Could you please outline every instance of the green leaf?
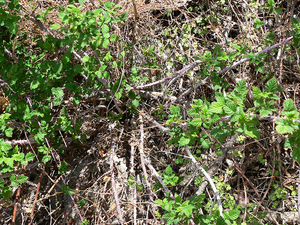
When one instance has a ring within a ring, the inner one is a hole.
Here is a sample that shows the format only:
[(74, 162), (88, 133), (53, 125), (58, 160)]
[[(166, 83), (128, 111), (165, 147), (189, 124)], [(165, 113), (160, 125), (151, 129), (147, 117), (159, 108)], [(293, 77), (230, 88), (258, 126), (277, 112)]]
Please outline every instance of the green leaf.
[(163, 205), (163, 201), (160, 199), (158, 199), (153, 202), (156, 204), (162, 206)]
[(248, 135), (253, 138), (258, 139), (260, 138), (260, 133), (258, 129), (256, 128), (250, 127), (252, 128), (247, 128), (249, 129), (245, 131), (245, 134)]
[(218, 218), (216, 224), (217, 225), (226, 225), (227, 224), (224, 219), (225, 218), (219, 217)]
[(239, 93), (242, 93), (240, 94), (247, 92), (246, 79), (244, 79), (239, 82), (238, 83), (234, 89)]
[(135, 99), (132, 101), (132, 105), (136, 108), (138, 108), (139, 104), (139, 100)]
[(62, 191), (65, 195), (74, 194), (75, 192), (76, 191), (72, 189), (66, 185), (62, 185)]
[(105, 5), (105, 6), (107, 9), (111, 9), (114, 3), (110, 1), (107, 1)]
[(52, 87), (52, 89), (51, 90), (53, 95), (56, 95), (57, 98), (61, 98), (65, 95), (64, 94), (63, 90), (59, 87)]
[(49, 155), (44, 155), (42, 158), (41, 162), (47, 162), (51, 160), (51, 156)]
[(293, 128), (289, 126), (281, 125), (277, 125), (276, 127), (276, 131), (281, 134), (293, 133), (291, 132), (293, 132)]
[(219, 44), (217, 44), (214, 49), (214, 54), (218, 56), (218, 54), (219, 56), (221, 52), (221, 48)]
[(62, 174), (67, 172), (68, 171), (69, 171), (68, 167), (68, 163), (64, 161), (63, 162), (62, 160), (61, 165), (59, 168), (58, 174)]
[(289, 111), (293, 110), (294, 109), (293, 105), (294, 103), (292, 99), (289, 99), (285, 100), (283, 104), (284, 110)]
[(179, 114), (180, 112), (180, 107), (178, 106), (170, 105), (170, 110), (172, 114)]
[(8, 153), (7, 152), (13, 147), (8, 143), (4, 143), (4, 139), (0, 139), (0, 152)]
[(38, 133), (34, 136), (34, 138), (38, 143), (39, 144), (43, 143), (45, 135), (47, 134), (43, 132), (40, 132)]
[(28, 179), (28, 177), (23, 175), (19, 175), (17, 178), (17, 182), (22, 184), (23, 183)]
[(109, 43), (110, 43), (108, 38), (107, 38), (103, 39), (103, 41), (101, 42), (101, 46), (106, 49), (108, 49)]
[(281, 8), (275, 8), (275, 12), (278, 14), (282, 14), (283, 12)]
[(230, 210), (229, 213), (229, 218), (232, 220), (236, 220), (239, 216), (241, 212), (238, 210)]
[(14, 187), (18, 187), (18, 183), (15, 181), (11, 181), (11, 185)]
[(50, 26), (50, 29), (56, 30), (62, 27), (61, 26), (60, 24), (54, 24)]
[(81, 61), (84, 62), (88, 62), (89, 60), (89, 56), (85, 56), (81, 58)]
[(224, 112), (228, 115), (232, 115), (236, 114), (237, 108), (233, 103), (227, 103), (224, 107)]
[(276, 79), (274, 76), (273, 78), (269, 80), (266, 84), (265, 88), (267, 92), (274, 93), (276, 90), (277, 92), (277, 84)]
[(25, 157), (25, 160), (28, 161), (28, 162), (33, 160), (35, 156), (33, 153), (27, 153)]
[(192, 205), (187, 205), (184, 207), (182, 207), (181, 211), (188, 217), (190, 217), (192, 215), (193, 211), (193, 209), (196, 207)]
[(196, 118), (194, 119), (189, 123), (192, 125), (196, 127), (196, 128), (200, 128), (202, 124), (202, 119), (200, 118)]
[(257, 30), (258, 29), (265, 24), (264, 23), (264, 22), (259, 19), (254, 19), (254, 26)]
[(181, 137), (179, 141), (179, 146), (181, 147), (189, 144), (191, 139), (189, 138), (191, 137)]
[(223, 108), (224, 104), (220, 102), (212, 102), (209, 108), (209, 112), (214, 113), (222, 113)]
[(17, 153), (19, 154), (14, 154), (12, 158), (13, 158), (14, 161), (22, 161), (24, 158), (24, 153)]
[(119, 40), (121, 39), (117, 36), (119, 35), (113, 34), (110, 36), (110, 40), (111, 42), (115, 42)]
[(168, 174), (169, 175), (173, 173), (172, 169), (170, 165), (168, 165), (165, 170), (165, 172), (164, 170), (165, 174)]
[(262, 118), (273, 113), (272, 112), (271, 110), (262, 109), (264, 110), (260, 110), (260, 117)]
[(294, 147), (293, 150), (292, 155), (295, 160), (299, 162), (297, 163), (300, 163), (300, 148), (296, 147)]
[(204, 139), (201, 144), (203, 145), (201, 146), (205, 149), (207, 149), (211, 147), (211, 143), (209, 139)]
[(253, 86), (252, 88), (253, 90), (253, 94), (254, 98), (259, 98), (261, 93), (261, 90), (257, 87)]
[(13, 168), (13, 162), (14, 162), (12, 158), (4, 158), (3, 160), (5, 164), (12, 168)]
[(40, 86), (40, 82), (37, 80), (33, 80), (30, 85), (30, 90), (32, 90), (36, 89)]
[(64, 94), (63, 90), (59, 87), (52, 87), (52, 89), (51, 90), (53, 95), (56, 95), (57, 99), (56, 97), (53, 101), (54, 105), (56, 105), (56, 106), (61, 104), (62, 96), (63, 98)]
[(8, 137), (12, 137), (13, 133), (13, 130), (15, 130), (11, 127), (7, 127), (5, 130), (5, 135)]
[(104, 24), (101, 26), (101, 30), (103, 34), (103, 35), (105, 38), (109, 38), (110, 36), (109, 29), (108, 25)]
[(83, 4), (87, 1), (85, 0), (79, 0), (80, 5), (81, 4)]

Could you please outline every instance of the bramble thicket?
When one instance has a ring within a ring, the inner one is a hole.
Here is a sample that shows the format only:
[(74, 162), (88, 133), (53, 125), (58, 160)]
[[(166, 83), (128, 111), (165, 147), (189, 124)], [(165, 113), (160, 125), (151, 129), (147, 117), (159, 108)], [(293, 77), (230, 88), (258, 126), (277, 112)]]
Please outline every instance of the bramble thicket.
[(286, 1), (264, 0), (182, 0), (145, 0), (103, 1), (85, 0), (53, 1), (0, 0), (1, 43), (0, 62), (0, 224), (218, 224), (299, 224), (298, 190), (300, 162), (300, 121), (299, 117), (300, 87), (299, 47), (300, 35), (300, 2), (295, 0)]

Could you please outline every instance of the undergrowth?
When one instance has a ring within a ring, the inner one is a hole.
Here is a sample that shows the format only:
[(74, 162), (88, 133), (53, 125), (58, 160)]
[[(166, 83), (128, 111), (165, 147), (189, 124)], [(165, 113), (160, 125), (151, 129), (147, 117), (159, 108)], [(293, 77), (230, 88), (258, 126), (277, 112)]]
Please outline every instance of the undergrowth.
[[(38, 184), (44, 183), (44, 188), (50, 184), (41, 179), (46, 176), (65, 196), (69, 196), (77, 216), (69, 216), (83, 224), (99, 224), (115, 220), (121, 223), (143, 220), (169, 224), (264, 224), (268, 207), (275, 209), (289, 196), (295, 196), (297, 188), (294, 184), (287, 188), (282, 182), (283, 165), (289, 156), (283, 156), (278, 149), (290, 150), (293, 160), (300, 164), (300, 133), (298, 99), (286, 95), (282, 75), (282, 64), (295, 61), (299, 54), (300, 23), (296, 16), (290, 18), (291, 28), (290, 37), (279, 40), (276, 32), (269, 31), (266, 14), (275, 20), (283, 16), (285, 8), (270, 0), (263, 5), (250, 0), (245, 7), (262, 12), (263, 16), (255, 17), (254, 13), (246, 13), (245, 18), (253, 22), (251, 29), (242, 23), (240, 37), (232, 31), (219, 31), (225, 23), (224, 17), (230, 15), (238, 22), (237, 14), (233, 17), (231, 1), (206, 1), (202, 4), (189, 3), (189, 7), (163, 8), (156, 12), (152, 9), (154, 20), (143, 24), (142, 14), (123, 12), (121, 5), (108, 1), (93, 3), (93, 7), (85, 1), (69, 1), (68, 6), (48, 7), (36, 14), (37, 7), (33, 2), (5, 1), (0, 2), (1, 28), (0, 76), (2, 88), (0, 124), (0, 197), (8, 201), (22, 201), (19, 190), (31, 181), (32, 170), (42, 171)], [(253, 183), (240, 168), (245, 160), (253, 160), (263, 168), (270, 177), (266, 182), (268, 195), (260, 196)], [(240, 184), (230, 183), (234, 173), (242, 177), (245, 192), (252, 187), (251, 202), (237, 203), (240, 193), (234, 193), (233, 188)], [(93, 165), (99, 169), (95, 176), (105, 180), (101, 185), (98, 179), (81, 183), (90, 161), (90, 155), (98, 159)], [(99, 197), (97, 206), (90, 195), (84, 198), (84, 188), (88, 189), (94, 185), (99, 185), (96, 191), (110, 197)], [(51, 185), (44, 190), (36, 189), (36, 197), (30, 211), (34, 213), (38, 199), (53, 189)], [(245, 148), (259, 142), (265, 154), (254, 153)], [(221, 168), (217, 176), (210, 168), (217, 162), (220, 169), (225, 158), (227, 166)], [(85, 169), (76, 173), (75, 158), (79, 164), (86, 160)], [(66, 222), (70, 208), (60, 205), (64, 212), (62, 221)], [(139, 210), (136, 204), (147, 204), (150, 210), (146, 218), (142, 205)], [(254, 47), (254, 35), (262, 31), (259, 43)], [(30, 223), (39, 220), (28, 213), (26, 221)], [(175, 151), (173, 156), (159, 154), (159, 148), (166, 152)], [(18, 221), (17, 209), (13, 211), (11, 222)], [(96, 222), (87, 212), (88, 207), (98, 218)], [(68, 176), (75, 173), (78, 180), (72, 183)], [(149, 170), (156, 180), (147, 176), (145, 164)], [(275, 58), (282, 63), (279, 69), (273, 62)], [(36, 162), (41, 168), (26, 169)], [(139, 149), (140, 158), (134, 156), (134, 148)], [(26, 31), (24, 21), (33, 22)], [(290, 204), (289, 211), (295, 211), (296, 207)], [(273, 141), (279, 137), (285, 140), (281, 142)], [(121, 196), (122, 185), (127, 188)], [(101, 215), (100, 209), (108, 212)], [(111, 187), (107, 195), (107, 184)], [(124, 213), (125, 209), (135, 213)], [(152, 140), (144, 144), (144, 139)], [(50, 174), (58, 181), (53, 181)]]

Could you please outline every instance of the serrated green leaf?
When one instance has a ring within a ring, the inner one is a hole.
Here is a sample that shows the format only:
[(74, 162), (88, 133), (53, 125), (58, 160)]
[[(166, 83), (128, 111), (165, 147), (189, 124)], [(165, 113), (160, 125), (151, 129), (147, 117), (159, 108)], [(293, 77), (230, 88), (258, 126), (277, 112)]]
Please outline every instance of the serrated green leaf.
[(248, 128), (245, 132), (245, 134), (253, 138), (258, 139), (260, 138), (260, 133), (258, 129), (256, 128), (251, 127), (253, 128)]
[(164, 173), (169, 175), (170, 174), (174, 173), (173, 172), (172, 169), (170, 165), (168, 165), (165, 170)]
[(110, 36), (110, 40), (111, 42), (115, 42), (119, 40), (121, 39), (117, 36), (119, 35), (113, 34)]
[(25, 160), (28, 161), (28, 162), (33, 160), (35, 156), (33, 153), (27, 153), (25, 157)]
[(288, 126), (282, 125), (277, 125), (276, 127), (276, 131), (281, 134), (285, 134), (290, 133), (294, 130), (292, 129)]
[(282, 14), (283, 12), (281, 8), (275, 8), (275, 12), (278, 14)]
[(202, 120), (200, 118), (196, 118), (194, 119), (189, 123), (192, 125), (196, 127), (196, 128), (200, 128), (202, 124)]
[(230, 210), (229, 213), (229, 218), (234, 221), (235, 220), (238, 218), (241, 212), (238, 210)]
[(170, 110), (172, 114), (179, 114), (180, 112), (180, 107), (178, 106), (170, 105)]
[(252, 87), (253, 91), (253, 97), (255, 98), (259, 98), (261, 93), (261, 90), (257, 87), (254, 86)]
[(292, 155), (295, 160), (299, 162), (297, 163), (300, 163), (300, 148), (296, 147), (294, 147), (293, 150)]
[(13, 168), (13, 162), (14, 162), (12, 158), (4, 158), (3, 160), (5, 164), (12, 168)]
[(225, 218), (219, 217), (218, 218), (216, 224), (217, 225), (227, 225), (227, 224), (224, 219)]
[(36, 89), (40, 86), (40, 82), (37, 80), (33, 80), (30, 85), (30, 90), (32, 90)]
[(179, 146), (181, 147), (189, 144), (189, 143), (191, 139), (188, 137), (181, 137), (179, 141)]
[(265, 88), (267, 92), (274, 93), (277, 89), (277, 84), (276, 79), (274, 76), (273, 78), (269, 80), (266, 84)]
[(103, 34), (103, 35), (105, 38), (109, 38), (110, 36), (109, 29), (108, 25), (104, 24), (101, 26), (101, 30)]
[(193, 209), (196, 207), (194, 206), (189, 204), (184, 207), (182, 207), (181, 211), (188, 217), (190, 217), (192, 215), (193, 211)]
[(268, 115), (271, 115), (272, 113), (272, 111), (270, 110), (262, 109), (264, 110), (260, 110), (260, 118), (262, 118)]
[(110, 1), (107, 1), (105, 5), (105, 6), (107, 9), (111, 9), (114, 3)]
[(23, 183), (28, 179), (28, 177), (23, 175), (19, 175), (17, 178), (17, 182), (22, 184)]
[(135, 99), (132, 101), (132, 105), (136, 108), (138, 108), (139, 104), (139, 100)]
[(209, 139), (204, 139), (201, 144), (203, 145), (201, 146), (205, 149), (207, 149), (211, 147), (211, 143)]
[(246, 83), (246, 79), (242, 79), (244, 80), (239, 81), (235, 88), (235, 90), (239, 93), (243, 93), (247, 91)]
[(81, 58), (81, 61), (84, 62), (88, 62), (89, 60), (89, 56), (85, 56)]
[(232, 115), (236, 114), (237, 108), (233, 103), (227, 103), (226, 105), (225, 103), (224, 109), (223, 107), (225, 113), (228, 115)]
[(61, 98), (65, 95), (64, 94), (63, 90), (59, 87), (52, 87), (52, 89), (51, 90), (53, 95), (56, 95), (57, 98)]
[(1, 139), (0, 142), (0, 151), (6, 153), (13, 147), (8, 143), (4, 143), (4, 139)]
[(209, 112), (214, 113), (222, 113), (224, 104), (220, 102), (212, 102), (209, 108)]
[(51, 156), (49, 155), (44, 155), (41, 161), (42, 162), (47, 162), (51, 160)]
[(25, 153), (17, 153), (19, 154), (14, 154), (12, 158), (13, 158), (14, 161), (22, 161), (23, 160), (25, 155), (23, 154)]
[(289, 111), (290, 111), (294, 109), (293, 105), (294, 103), (292, 99), (286, 99), (283, 104), (284, 110)]
[(5, 130), (5, 135), (8, 137), (12, 137), (13, 133), (13, 130), (15, 130), (11, 127), (7, 127)]
[(50, 26), (50, 29), (56, 30), (62, 27), (61, 26), (60, 24), (54, 24)]

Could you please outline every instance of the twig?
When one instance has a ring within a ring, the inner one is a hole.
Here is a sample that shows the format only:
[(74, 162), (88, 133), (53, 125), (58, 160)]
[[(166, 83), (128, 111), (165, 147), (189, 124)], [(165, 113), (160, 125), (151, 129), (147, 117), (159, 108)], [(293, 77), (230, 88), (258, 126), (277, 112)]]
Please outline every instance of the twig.
[[(210, 80), (211, 78), (211, 76), (207, 76), (203, 81), (201, 81), (192, 87), (187, 90), (182, 94), (174, 101), (169, 103), (164, 106), (165, 108), (170, 106), (170, 105), (175, 103), (181, 100), (184, 96), (188, 94), (193, 90), (199, 87)], [(293, 39), (293, 36), (288, 38), (287, 39), (272, 46), (268, 47), (261, 51), (257, 53), (255, 53), (255, 56), (269, 51), (274, 49), (280, 46), (285, 44)], [(222, 74), (232, 69), (245, 62), (250, 60), (250, 58), (245, 58), (237, 62), (232, 65), (227, 67), (222, 70), (218, 71), (217, 74)]]
[(198, 60), (192, 63), (191, 63), (180, 70), (176, 72), (171, 75), (160, 80), (156, 81), (152, 83), (147, 84), (131, 88), (133, 89), (131, 90), (137, 90), (142, 89), (156, 85), (167, 81), (168, 80), (175, 78), (179, 78), (184, 75), (188, 72), (193, 69), (198, 65), (202, 63), (202, 61), (200, 60)]
[[(134, 179), (134, 182), (136, 182), (135, 174), (134, 163), (135, 147), (136, 143), (133, 142), (137, 140), (136, 139), (134, 135), (134, 133), (130, 143), (131, 147), (131, 151), (130, 164), (131, 168), (130, 169), (130, 173)], [(136, 205), (137, 199), (136, 185), (134, 185), (133, 188), (133, 206), (134, 216), (133, 221), (134, 225), (136, 225), (137, 213), (137, 209)]]
[(114, 153), (116, 146), (116, 141), (114, 138), (113, 143), (113, 144), (111, 148), (110, 161), (111, 179), (111, 184), (115, 200), (116, 204), (116, 208), (119, 216), (120, 223), (123, 225), (124, 223), (124, 222), (121, 211), (119, 201), (118, 194), (116, 188), (115, 180), (114, 175), (115, 177), (114, 172), (113, 159), (115, 156), (115, 151)]
[(16, 201), (14, 207), (12, 219), (12, 223), (10, 224), (15, 225), (16, 220), (17, 208), (19, 203), (21, 190), (21, 187), (18, 187), (16, 195)]
[(248, 183), (254, 191), (261, 201), (262, 201), (262, 197), (260, 195), (257, 190), (248, 178), (243, 174), (241, 170), (236, 163), (236, 161), (233, 166), (238, 172)]
[[(145, 180), (147, 187), (149, 191), (150, 192), (149, 197), (152, 203), (153, 202), (154, 202), (151, 191), (151, 186), (149, 182), (147, 173), (145, 165), (144, 145), (144, 136), (143, 121), (142, 116), (140, 113), (139, 115), (140, 129), (140, 133), (141, 135), (139, 148), (141, 164), (145, 178)], [(155, 210), (156, 209), (152, 208), (152, 212), (154, 217), (155, 217)]]
[(202, 167), (199, 163), (194, 157), (190, 151), (188, 145), (186, 145), (185, 148), (185, 150), (188, 155), (192, 161), (203, 174), (206, 178), (210, 184), (212, 189), (214, 193), (214, 197), (217, 199), (219, 210), (220, 216), (223, 217), (223, 209), (221, 201), (220, 196), (216, 187), (213, 181), (210, 176)]
[[(208, 175), (211, 176), (216, 173), (219, 167), (222, 163), (227, 154), (227, 153), (237, 141), (236, 142), (236, 138), (241, 134), (239, 133), (237, 133), (230, 138), (222, 149), (222, 154), (216, 159), (214, 163), (209, 169), (207, 172)], [(206, 182), (205, 180), (199, 187), (196, 193), (198, 195), (202, 194), (203, 193), (205, 189), (208, 184), (207, 180)]]
[(36, 192), (35, 199), (33, 204), (31, 213), (29, 219), (30, 217), (30, 223), (29, 221), (28, 225), (31, 225), (31, 223), (33, 219), (33, 215), (35, 207), (39, 193), (40, 188), (43, 175), (43, 171), (45, 170), (42, 169), (39, 176), (39, 181)]
[(261, 200), (257, 206), (256, 207), (254, 211), (255, 212), (257, 212), (260, 205), (262, 205), (264, 200), (266, 197), (270, 189), (273, 182), (275, 170), (276, 155), (276, 151), (273, 150), (273, 165), (271, 177), (270, 181), (268, 185), (268, 187), (263, 196)]
[[(52, 158), (54, 161), (58, 169), (59, 167), (59, 165), (53, 152), (53, 150), (50, 145), (48, 139), (45, 137), (44, 139), (46, 143), (46, 145), (51, 151)], [(74, 205), (81, 220), (81, 222), (83, 222), (83, 218), (75, 201), (72, 195), (70, 193), (69, 195)], [(26, 97), (27, 101), (31, 109), (32, 111), (33, 109), (30, 98), (27, 95)], [(62, 180), (65, 185), (66, 185), (66, 182), (64, 178), (64, 173), (62, 176)], [(37, 117), (36, 118), (37, 121), (39, 126), (41, 127), (41, 124)]]

